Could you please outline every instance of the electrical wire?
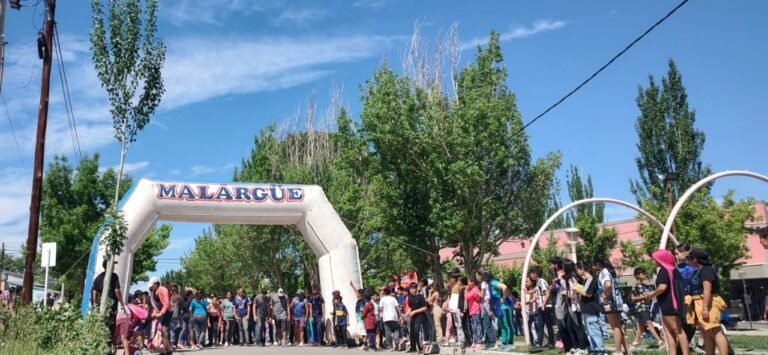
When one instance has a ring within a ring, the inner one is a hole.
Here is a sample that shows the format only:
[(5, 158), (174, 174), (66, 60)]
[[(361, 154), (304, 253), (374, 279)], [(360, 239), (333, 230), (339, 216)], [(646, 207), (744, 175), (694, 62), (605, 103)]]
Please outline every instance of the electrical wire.
[[(543, 111), (531, 120), (523, 125), (519, 130), (513, 132), (509, 137), (505, 139), (503, 143), (506, 144), (510, 142), (529, 127), (553, 110), (566, 100), (585, 86), (627, 52), (635, 45), (670, 17), (690, 0), (683, 0), (681, 2), (632, 41), (603, 65), (577, 86)], [(485, 160), (490, 151), (485, 151), (478, 159), (470, 161), (464, 161), (469, 163), (462, 169), (455, 170), (460, 171), (464, 170), (472, 165)]]
[(26, 169), (19, 144), (17, 138), (15, 130), (9, 110), (7, 104), (4, 94), (0, 94), (0, 97), (2, 97), (2, 101), (7, 115), (7, 118), (11, 128), (13, 138), (19, 158), (20, 166), (21, 164), (22, 169)]
[(53, 39), (55, 50), (57, 66), (61, 83), (62, 93), (64, 99), (65, 109), (71, 137), (74, 153), (79, 165), (82, 163), (82, 152), (79, 140), (79, 136), (77, 130), (76, 120), (72, 106), (71, 98), (71, 94), (69, 89), (68, 80), (62, 54), (60, 41), (57, 27), (54, 23)]

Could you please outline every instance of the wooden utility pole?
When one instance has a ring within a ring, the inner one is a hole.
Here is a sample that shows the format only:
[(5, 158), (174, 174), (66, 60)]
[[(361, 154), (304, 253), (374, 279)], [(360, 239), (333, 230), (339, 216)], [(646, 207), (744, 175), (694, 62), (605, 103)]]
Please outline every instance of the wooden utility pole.
[(38, 51), (43, 61), (37, 132), (35, 151), (33, 182), (30, 209), (30, 219), (28, 231), (27, 246), (23, 279), (22, 301), (26, 304), (30, 304), (32, 300), (34, 273), (34, 264), (36, 258), (40, 213), (41, 198), (43, 175), (45, 143), (47, 123), (51, 68), (53, 52), (53, 41), (54, 19), (56, 0), (46, 0), (46, 19), (44, 27), (44, 33), (39, 34), (38, 43)]

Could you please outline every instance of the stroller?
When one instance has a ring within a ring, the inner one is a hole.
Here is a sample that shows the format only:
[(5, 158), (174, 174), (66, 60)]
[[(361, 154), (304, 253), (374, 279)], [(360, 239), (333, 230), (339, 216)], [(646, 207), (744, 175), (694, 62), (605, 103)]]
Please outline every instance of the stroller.
[(126, 336), (129, 341), (129, 349), (125, 349), (125, 354), (136, 355), (142, 355), (141, 349), (143, 345), (139, 340), (140, 338), (137, 330), (146, 322), (148, 313), (145, 309), (137, 305), (126, 305), (126, 312), (119, 312), (116, 318), (116, 324), (115, 333), (113, 336), (113, 343), (121, 344), (121, 337)]

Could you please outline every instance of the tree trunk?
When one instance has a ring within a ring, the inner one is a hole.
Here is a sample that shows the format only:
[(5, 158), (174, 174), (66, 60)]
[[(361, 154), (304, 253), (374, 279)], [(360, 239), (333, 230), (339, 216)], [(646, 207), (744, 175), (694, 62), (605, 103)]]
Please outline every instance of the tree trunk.
[[(127, 143), (124, 136), (125, 129), (127, 125), (127, 118), (124, 118), (123, 123), (123, 138), (121, 141), (120, 165), (118, 171), (115, 192), (115, 196), (112, 208), (116, 211), (118, 209), (120, 190), (120, 185), (123, 173), (127, 148)], [(100, 313), (105, 315), (107, 300), (107, 296), (111, 282), (112, 274), (114, 270), (114, 255), (108, 254), (108, 261), (105, 272), (104, 283), (102, 290), (102, 296), (100, 306)], [(123, 280), (123, 282), (130, 282), (130, 280)]]

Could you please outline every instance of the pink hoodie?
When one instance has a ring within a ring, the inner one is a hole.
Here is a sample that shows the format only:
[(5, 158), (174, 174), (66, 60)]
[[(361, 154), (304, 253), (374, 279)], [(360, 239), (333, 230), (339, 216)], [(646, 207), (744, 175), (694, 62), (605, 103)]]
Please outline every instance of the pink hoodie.
[(675, 294), (673, 282), (674, 282), (675, 259), (673, 255), (669, 250), (664, 249), (660, 249), (652, 252), (652, 258), (660, 265), (663, 270), (667, 272), (669, 277), (670, 283), (668, 287), (671, 293), (674, 309), (679, 310), (677, 299), (677, 295)]

